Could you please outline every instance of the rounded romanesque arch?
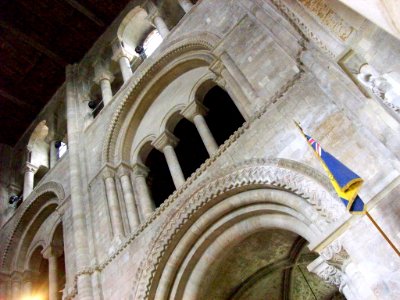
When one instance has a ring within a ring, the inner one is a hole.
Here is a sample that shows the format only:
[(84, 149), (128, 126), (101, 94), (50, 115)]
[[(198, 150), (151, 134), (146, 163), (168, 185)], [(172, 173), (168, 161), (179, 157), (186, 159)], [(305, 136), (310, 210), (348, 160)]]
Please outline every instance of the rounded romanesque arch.
[(319, 242), (325, 235), (333, 224), (347, 216), (346, 212), (332, 192), (326, 179), (312, 169), (296, 162), (285, 160), (253, 160), (224, 170), (212, 176), (213, 180), (197, 184), (199, 189), (192, 193), (184, 192), (184, 195), (175, 193), (155, 212), (153, 219), (160, 213), (168, 210), (171, 217), (165, 222), (149, 247), (148, 259), (142, 263), (137, 279), (138, 285), (135, 291), (135, 299), (196, 299), (198, 285), (212, 264), (213, 258), (218, 257), (227, 249), (256, 233), (273, 229), (294, 233), (312, 244)]
[(65, 197), (64, 189), (61, 185), (55, 182), (48, 182), (34, 190), (32, 197), (22, 203), (14, 217), (14, 222), (9, 224), (4, 231), (4, 243), (2, 243), (0, 251), (3, 255), (1, 258), (1, 268), (4, 270), (11, 270), (11, 268), (23, 268), (24, 262), (28, 254), (29, 248), (35, 233), (43, 222), (53, 213)]
[(127, 90), (113, 117), (103, 145), (102, 159), (103, 163), (109, 163), (113, 164), (120, 161), (129, 161), (132, 143), (137, 128), (141, 120), (141, 118), (152, 103), (165, 87), (179, 76), (188, 71), (203, 66), (210, 66), (216, 58), (212, 53), (220, 38), (209, 33), (199, 33), (195, 38), (188, 36), (178, 41), (173, 41), (169, 47), (160, 55), (146, 59), (146, 65), (138, 76), (136, 81)]

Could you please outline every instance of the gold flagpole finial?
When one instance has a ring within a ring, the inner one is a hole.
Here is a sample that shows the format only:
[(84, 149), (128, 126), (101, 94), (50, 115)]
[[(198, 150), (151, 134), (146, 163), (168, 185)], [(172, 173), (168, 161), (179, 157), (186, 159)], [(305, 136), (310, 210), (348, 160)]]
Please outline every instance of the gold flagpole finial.
[(295, 120), (293, 120), (293, 121), (298, 128), (298, 130), (299, 128), (302, 133), (303, 131), (303, 130), (299, 122)]

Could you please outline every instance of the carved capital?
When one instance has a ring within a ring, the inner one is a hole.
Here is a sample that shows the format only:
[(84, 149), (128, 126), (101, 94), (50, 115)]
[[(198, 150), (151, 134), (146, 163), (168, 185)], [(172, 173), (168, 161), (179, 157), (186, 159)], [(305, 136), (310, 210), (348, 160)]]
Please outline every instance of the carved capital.
[(109, 166), (105, 166), (103, 170), (102, 171), (102, 175), (103, 179), (114, 178), (115, 174), (115, 170), (111, 167)]
[(22, 274), (22, 281), (25, 282), (30, 282), (34, 280), (34, 279), (40, 275), (41, 274), (37, 271), (29, 270), (25, 270)]
[(179, 140), (179, 139), (172, 134), (172, 133), (167, 130), (165, 130), (159, 137), (152, 142), (152, 145), (157, 149), (162, 152), (164, 148), (169, 145), (170, 146), (174, 147), (178, 144)]
[(128, 58), (129, 62), (132, 58), (132, 55), (126, 51), (121, 42), (120, 42), (118, 38), (117, 40), (113, 41), (112, 45), (111, 45), (113, 53), (112, 60), (118, 62), (121, 57), (125, 57)]
[(225, 67), (221, 60), (217, 59), (219, 60), (216, 60), (211, 64), (209, 68), (211, 72), (213, 72), (217, 77), (221, 76), (222, 73), (225, 68)]
[(185, 107), (181, 112), (181, 113), (184, 117), (192, 122), (193, 122), (193, 120), (196, 115), (200, 115), (204, 116), (207, 114), (208, 110), (204, 105), (196, 100), (194, 100)]
[(135, 177), (142, 177), (146, 178), (148, 176), (149, 170), (145, 165), (138, 163), (136, 163), (132, 168), (132, 175)]
[(26, 162), (26, 163), (22, 170), (23, 173), (30, 172), (36, 173), (36, 172), (38, 169), (39, 168), (35, 166), (29, 162)]
[(11, 273), (11, 281), (21, 281), (23, 277), (23, 274), (21, 272), (15, 271)]
[(105, 71), (103, 72), (98, 74), (94, 77), (93, 81), (98, 84), (103, 80), (107, 80), (111, 82), (114, 80), (114, 77), (111, 72), (107, 71)]
[(125, 163), (121, 163), (118, 167), (117, 169), (117, 173), (118, 177), (129, 176), (131, 174), (132, 170), (132, 168), (126, 164)]
[(59, 246), (54, 245), (50, 244), (52, 245), (49, 245), (41, 251), (42, 254), (45, 259), (50, 259), (48, 258), (53, 257), (57, 258), (60, 257), (63, 253), (63, 248)]
[(95, 74), (93, 81), (98, 84), (103, 80), (107, 80), (111, 82), (114, 80), (114, 76), (113, 75), (104, 65), (99, 62), (98, 62), (94, 64)]
[(333, 285), (339, 288), (339, 291), (342, 291), (343, 288), (346, 284), (346, 278), (343, 272), (334, 266), (331, 265), (326, 262), (322, 257), (318, 257), (318, 258), (308, 265), (307, 267), (310, 272), (314, 273), (322, 279), (327, 283), (331, 285)]
[(335, 240), (335, 241), (325, 248), (320, 254), (323, 259), (329, 263), (336, 266), (341, 267), (342, 267), (349, 258), (349, 256), (347, 252), (342, 246), (342, 245), (339, 240)]

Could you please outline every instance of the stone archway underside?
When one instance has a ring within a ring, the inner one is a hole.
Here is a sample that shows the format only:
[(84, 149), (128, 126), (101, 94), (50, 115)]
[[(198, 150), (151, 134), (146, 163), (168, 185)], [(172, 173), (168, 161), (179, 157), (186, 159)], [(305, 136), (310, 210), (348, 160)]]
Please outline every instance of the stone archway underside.
[[(3, 230), (2, 240), (5, 242), (0, 244), (0, 251), (3, 255), (1, 258), (0, 265), (3, 270), (9, 270), (15, 258), (16, 253), (10, 250), (13, 249), (19, 249), (22, 242), (21, 239), (26, 235), (29, 230), (33, 231), (38, 228), (55, 209), (58, 205), (65, 197), (65, 193), (63, 187), (59, 184), (55, 182), (47, 182), (42, 185), (33, 191), (29, 196), (22, 204), (13, 218), (15, 221), (8, 224)], [(27, 246), (25, 245), (24, 249), (27, 250)], [(30, 227), (30, 223), (34, 227)]]
[[(343, 216), (344, 211), (337, 199), (333, 197), (326, 183), (319, 175), (309, 168), (291, 161), (258, 161), (245, 162), (239, 166), (231, 168), (214, 181), (205, 185), (195, 193), (184, 197), (174, 194), (158, 210), (164, 211), (170, 205), (175, 212), (162, 228), (150, 247), (148, 260), (142, 264), (138, 274), (138, 280), (139, 284), (136, 290), (136, 299), (155, 299), (160, 295), (164, 297), (170, 293), (175, 275), (182, 271), (180, 267), (190, 249), (184, 246), (178, 249), (185, 238), (195, 240), (201, 237), (192, 234), (202, 230), (192, 228), (194, 222), (208, 214), (208, 209), (214, 209), (218, 205), (223, 209), (233, 209), (231, 204), (224, 205), (227, 198), (242, 197), (241, 204), (244, 210), (249, 209), (253, 212), (246, 211), (246, 216), (265, 215), (275, 223), (267, 222), (253, 232), (258, 231), (264, 227), (283, 228), (304, 236), (309, 241), (321, 237), (329, 226)], [(243, 198), (243, 193), (255, 193), (250, 197)], [(174, 266), (169, 270), (165, 271), (166, 266)], [(166, 272), (169, 273), (166, 279), (162, 279)], [(169, 283), (164, 287), (162, 280)], [(206, 227), (211, 226), (212, 221)]]

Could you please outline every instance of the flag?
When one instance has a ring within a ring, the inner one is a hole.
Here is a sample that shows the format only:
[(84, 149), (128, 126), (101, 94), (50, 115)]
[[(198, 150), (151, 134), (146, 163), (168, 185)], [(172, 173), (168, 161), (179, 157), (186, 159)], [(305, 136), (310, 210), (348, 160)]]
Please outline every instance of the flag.
[(324, 151), (320, 144), (314, 139), (306, 134), (297, 122), (295, 122), (297, 126), (320, 161), (330, 180), (336, 192), (348, 211), (353, 214), (365, 213), (364, 204), (362, 200), (357, 194), (363, 183), (362, 178), (348, 168), (328, 152)]

